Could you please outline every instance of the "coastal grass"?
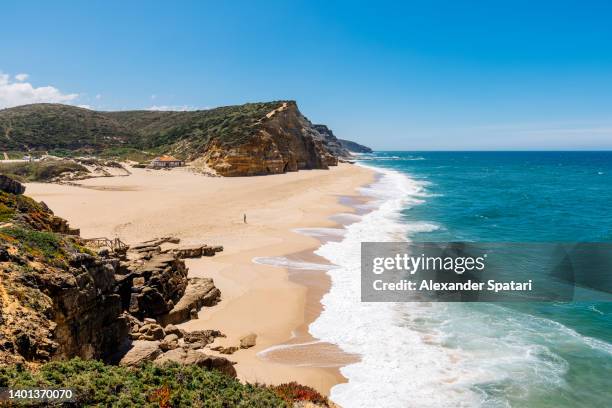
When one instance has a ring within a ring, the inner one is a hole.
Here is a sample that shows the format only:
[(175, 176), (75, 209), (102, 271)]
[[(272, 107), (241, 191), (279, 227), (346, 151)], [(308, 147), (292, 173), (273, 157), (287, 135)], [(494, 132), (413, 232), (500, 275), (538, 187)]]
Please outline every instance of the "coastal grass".
[(46, 363), (35, 371), (31, 371), (20, 365), (0, 367), (0, 387), (25, 388), (69, 388), (74, 390), (75, 399), (71, 406), (120, 407), (136, 406), (141, 407), (166, 407), (195, 406), (215, 408), (236, 407), (289, 407), (286, 401), (269, 388), (261, 385), (243, 384), (236, 379), (215, 370), (208, 370), (192, 365), (167, 364), (161, 367), (149, 363), (133, 369), (105, 364), (100, 361), (75, 359), (67, 361)]
[(66, 173), (88, 173), (87, 168), (75, 162), (67, 160), (44, 160), (33, 162), (22, 162), (4, 163), (0, 162), (0, 174), (3, 174), (22, 182), (47, 182)]
[(50, 260), (55, 259), (62, 259), (64, 255), (61, 241), (57, 234), (50, 232), (38, 231), (14, 226), (2, 229), (2, 235), (10, 237), (24, 247), (29, 252), (37, 255), (39, 254)]
[(282, 101), (247, 104), (192, 111), (134, 111), (100, 112), (77, 107), (57, 104), (35, 104), (0, 110), (0, 134), (8, 136), (0, 139), (0, 151), (40, 151), (63, 157), (86, 154), (133, 160), (142, 162), (151, 158), (146, 152), (170, 153), (180, 156), (186, 156), (202, 153), (210, 141), (214, 139), (224, 146), (236, 146), (242, 144), (261, 129), (261, 122), (269, 112), (281, 106)]
[(140, 163), (145, 163), (151, 160), (157, 156), (160, 153), (156, 151), (145, 151), (134, 148), (126, 147), (113, 147), (104, 150), (100, 152), (99, 157), (103, 158), (116, 160), (121, 161), (129, 160), (134, 161)]

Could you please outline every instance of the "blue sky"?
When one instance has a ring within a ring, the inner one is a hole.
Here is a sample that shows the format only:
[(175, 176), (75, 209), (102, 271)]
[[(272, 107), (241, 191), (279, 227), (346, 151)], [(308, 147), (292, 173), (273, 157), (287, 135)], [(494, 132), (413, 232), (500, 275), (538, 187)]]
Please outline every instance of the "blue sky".
[(63, 102), (105, 110), (163, 107), (204, 108), (254, 101), (293, 99), (313, 122), (328, 124), (339, 137), (352, 139), (379, 149), (415, 150), (496, 149), (612, 149), (612, 1), (557, 1), (466, 1), (360, 2), (356, 1), (174, 2), (55, 2), (4, 1), (0, 7), (0, 106), (43, 100)]

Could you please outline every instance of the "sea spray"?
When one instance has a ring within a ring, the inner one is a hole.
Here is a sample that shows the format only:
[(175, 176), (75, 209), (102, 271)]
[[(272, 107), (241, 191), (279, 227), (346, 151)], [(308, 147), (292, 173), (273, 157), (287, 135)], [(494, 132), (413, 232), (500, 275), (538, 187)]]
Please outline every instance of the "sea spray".
[[(322, 298), (324, 310), (318, 319), (310, 325), (310, 331), (316, 338), (339, 345), (344, 351), (361, 355), (361, 361), (341, 369), (349, 381), (334, 387), (331, 394), (333, 400), (346, 407), (405, 407), (408, 403), (417, 406), (472, 406), (480, 400), (476, 393), (457, 385), (457, 379), (463, 375), (457, 362), (461, 359), (460, 353), (440, 346), (440, 334), (433, 331), (424, 333), (408, 329), (397, 319), (405, 304), (361, 303), (360, 298), (360, 245), (362, 241), (385, 241), (404, 240), (412, 231), (433, 230), (437, 225), (420, 222), (414, 225), (402, 221), (400, 212), (415, 205), (421, 204), (426, 196), (423, 183), (412, 179), (398, 172), (379, 169), (381, 176), (373, 185), (363, 188), (361, 192), (376, 201), (376, 209), (362, 217), (360, 221), (348, 226), (344, 239), (340, 242), (328, 242), (315, 252), (337, 266), (328, 272), (332, 281), (331, 291)], [(433, 308), (420, 304), (416, 308), (423, 309), (426, 315)]]

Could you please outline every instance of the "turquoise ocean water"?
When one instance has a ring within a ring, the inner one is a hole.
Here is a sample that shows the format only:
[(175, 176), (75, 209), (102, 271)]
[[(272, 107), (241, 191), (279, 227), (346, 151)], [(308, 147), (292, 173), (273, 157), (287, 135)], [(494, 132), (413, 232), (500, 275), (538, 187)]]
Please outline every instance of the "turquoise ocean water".
[[(612, 242), (612, 152), (378, 152), (363, 156), (362, 164), (406, 175), (418, 189), (418, 199), (410, 200), (399, 212), (398, 222), (405, 224), (404, 237), (414, 241), (538, 242)], [(448, 398), (415, 394), (414, 405), (407, 401), (399, 406), (449, 406), (522, 407), (612, 407), (612, 303), (584, 303), (464, 304), (440, 304), (424, 312), (411, 308), (393, 311), (398, 315), (393, 324), (406, 328), (406, 337), (415, 333), (427, 333), (437, 348), (423, 348), (423, 352), (451, 355), (456, 352), (456, 357), (444, 362), (449, 375), (444, 381), (453, 385), (453, 394), (449, 393)], [(406, 384), (410, 381), (410, 371), (406, 371)], [(461, 378), (454, 378), (454, 372), (461, 373)], [(421, 374), (418, 367), (412, 372)]]

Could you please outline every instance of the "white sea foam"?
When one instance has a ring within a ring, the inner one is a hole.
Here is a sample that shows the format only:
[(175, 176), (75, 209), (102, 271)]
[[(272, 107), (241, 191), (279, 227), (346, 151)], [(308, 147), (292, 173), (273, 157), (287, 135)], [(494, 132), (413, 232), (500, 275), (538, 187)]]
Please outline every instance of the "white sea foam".
[(374, 185), (362, 189), (362, 193), (374, 198), (377, 203), (377, 209), (363, 216), (360, 222), (349, 225), (343, 241), (327, 243), (315, 252), (338, 266), (328, 272), (332, 280), (331, 291), (322, 298), (324, 310), (319, 318), (311, 324), (310, 331), (316, 338), (337, 344), (344, 350), (361, 356), (360, 362), (342, 368), (342, 372), (350, 382), (335, 386), (331, 393), (332, 399), (345, 407), (406, 407), (475, 406), (480, 399), (479, 395), (458, 383), (464, 374), (457, 361), (461, 360), (461, 353), (441, 346), (442, 333), (434, 331), (421, 332), (408, 328), (403, 324), (401, 311), (410, 304), (414, 316), (431, 314), (432, 305), (415, 304), (361, 303), (360, 298), (360, 242), (365, 241), (386, 241), (403, 240), (411, 233), (434, 230), (436, 225), (422, 222), (412, 223), (401, 222), (400, 211), (423, 202), (425, 195), (424, 184), (398, 172), (378, 169), (383, 175)]
[[(296, 269), (316, 269), (328, 271), (332, 282), (331, 290), (321, 299), (325, 310), (308, 329), (318, 341), (337, 344), (344, 351), (360, 355), (362, 360), (340, 369), (349, 382), (332, 387), (331, 398), (345, 408), (362, 407), (508, 407), (512, 405), (507, 396), (526, 401), (533, 390), (552, 393), (567, 386), (564, 380), (570, 365), (548, 347), (553, 344), (569, 349), (586, 346), (605, 354), (612, 353), (610, 344), (580, 334), (559, 323), (491, 304), (401, 303), (361, 303), (360, 298), (360, 245), (362, 241), (391, 241), (404, 240), (413, 234), (439, 229), (435, 223), (402, 219), (401, 211), (424, 202), (427, 195), (425, 183), (394, 171), (377, 169), (382, 175), (376, 184), (362, 189), (362, 193), (374, 198), (373, 211), (355, 219), (345, 230), (342, 241), (325, 243), (315, 252), (330, 261), (334, 266), (297, 261), (281, 257), (253, 259), (257, 263)], [(275, 346), (280, 349), (296, 347), (290, 344)], [(272, 351), (275, 347), (263, 351), (262, 355)], [(302, 234), (313, 230), (301, 229)]]
[(511, 403), (506, 396), (528, 400), (531, 391), (552, 392), (564, 387), (569, 364), (551, 350), (550, 345), (564, 345), (569, 348), (587, 346), (605, 353), (611, 352), (608, 344), (579, 334), (559, 323), (491, 304), (423, 303), (361, 303), (360, 298), (360, 242), (365, 241), (387, 241), (404, 240), (412, 234), (436, 230), (438, 226), (429, 222), (410, 222), (401, 218), (401, 211), (423, 202), (426, 196), (425, 184), (396, 171), (376, 169), (382, 173), (381, 180), (361, 192), (376, 199), (376, 209), (349, 226), (342, 242), (328, 242), (315, 252), (338, 266), (328, 271), (332, 282), (331, 290), (322, 299), (324, 310), (318, 319), (310, 325), (310, 331), (317, 339), (339, 345), (344, 351), (361, 355), (361, 361), (340, 369), (349, 382), (333, 387), (330, 398), (344, 407), (509, 407)]

